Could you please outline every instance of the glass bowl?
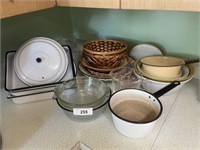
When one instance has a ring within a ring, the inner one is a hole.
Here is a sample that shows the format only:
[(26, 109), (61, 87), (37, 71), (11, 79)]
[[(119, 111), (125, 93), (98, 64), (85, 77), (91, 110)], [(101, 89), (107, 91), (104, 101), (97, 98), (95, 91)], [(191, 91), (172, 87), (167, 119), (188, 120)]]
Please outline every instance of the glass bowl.
[(102, 81), (101, 80), (90, 77), (84, 77), (80, 76), (82, 77), (76, 77), (71, 80), (64, 82), (59, 86), (55, 88), (54, 92), (54, 96), (57, 101), (58, 105), (64, 110), (69, 117), (78, 120), (83, 120), (93, 119), (103, 112), (106, 105), (110, 97), (111, 93), (111, 91), (109, 87)]

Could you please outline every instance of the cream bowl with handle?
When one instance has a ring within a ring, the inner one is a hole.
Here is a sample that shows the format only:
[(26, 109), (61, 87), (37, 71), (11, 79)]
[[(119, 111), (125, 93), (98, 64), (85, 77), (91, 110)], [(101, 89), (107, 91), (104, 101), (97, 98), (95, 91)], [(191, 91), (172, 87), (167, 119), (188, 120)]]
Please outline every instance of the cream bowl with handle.
[[(135, 72), (135, 73), (138, 78), (142, 78), (145, 79), (145, 82), (142, 83), (142, 87), (144, 87), (144, 89), (151, 93), (153, 93), (161, 89), (166, 86), (171, 82), (173, 81), (172, 79), (167, 81), (164, 79), (158, 79), (144, 75), (136, 66), (137, 66), (137, 63), (134, 64)], [(175, 94), (184, 87), (184, 85), (188, 83), (194, 76), (195, 75), (195, 71), (194, 67), (190, 64), (189, 64), (182, 66), (182, 76), (178, 78), (174, 79), (175, 80), (180, 81), (180, 85), (163, 95), (166, 96), (167, 96)]]
[(142, 65), (142, 69), (144, 72), (145, 73), (151, 76), (159, 78), (167, 78), (167, 79), (180, 77), (181, 75), (181, 66), (185, 64), (184, 60), (176, 57), (168, 56), (146, 56), (148, 57), (143, 57), (140, 61)]

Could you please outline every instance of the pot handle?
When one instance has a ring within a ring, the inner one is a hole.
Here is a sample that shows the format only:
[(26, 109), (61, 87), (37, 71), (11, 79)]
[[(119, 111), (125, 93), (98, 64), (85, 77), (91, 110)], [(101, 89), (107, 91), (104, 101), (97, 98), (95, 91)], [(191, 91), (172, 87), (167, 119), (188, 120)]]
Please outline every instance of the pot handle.
[(178, 81), (174, 81), (170, 83), (170, 84), (163, 88), (153, 94), (156, 98), (159, 98), (160, 97), (174, 88), (179, 85), (180, 85), (180, 82)]
[(196, 58), (194, 59), (190, 59), (184, 60), (186, 65), (187, 64), (188, 64), (200, 62), (200, 58)]

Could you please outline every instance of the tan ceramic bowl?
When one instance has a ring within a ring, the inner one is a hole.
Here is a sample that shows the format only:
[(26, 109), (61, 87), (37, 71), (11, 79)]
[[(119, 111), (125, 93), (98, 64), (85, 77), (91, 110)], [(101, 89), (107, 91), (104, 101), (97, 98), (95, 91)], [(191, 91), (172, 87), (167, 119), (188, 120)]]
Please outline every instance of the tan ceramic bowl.
[(180, 72), (182, 65), (186, 64), (185, 63), (184, 60), (181, 59), (176, 57), (166, 56), (150, 56), (146, 57), (143, 57), (140, 61), (142, 65), (142, 69), (144, 73), (150, 76), (163, 79), (167, 78), (168, 79), (173, 78), (177, 78), (181, 76), (181, 72)]

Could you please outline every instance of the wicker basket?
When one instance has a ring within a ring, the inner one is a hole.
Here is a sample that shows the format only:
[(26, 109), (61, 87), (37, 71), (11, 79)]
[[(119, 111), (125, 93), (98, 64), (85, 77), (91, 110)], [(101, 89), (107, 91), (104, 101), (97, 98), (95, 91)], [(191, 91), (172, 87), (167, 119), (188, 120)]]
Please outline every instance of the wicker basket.
[(120, 63), (121, 59), (126, 55), (126, 51), (127, 45), (121, 42), (112, 40), (94, 40), (87, 42), (83, 47), (83, 52), (85, 56), (86, 56), (89, 63), (93, 66), (99, 68), (112, 68), (117, 67)]

